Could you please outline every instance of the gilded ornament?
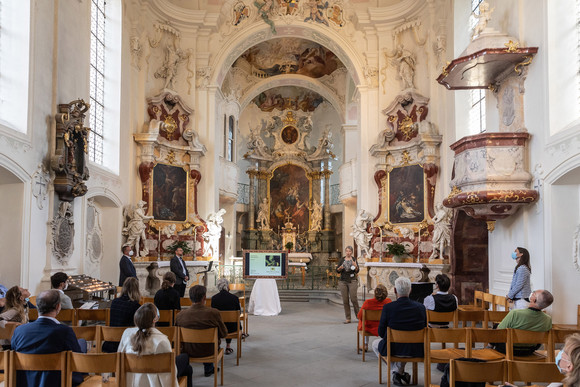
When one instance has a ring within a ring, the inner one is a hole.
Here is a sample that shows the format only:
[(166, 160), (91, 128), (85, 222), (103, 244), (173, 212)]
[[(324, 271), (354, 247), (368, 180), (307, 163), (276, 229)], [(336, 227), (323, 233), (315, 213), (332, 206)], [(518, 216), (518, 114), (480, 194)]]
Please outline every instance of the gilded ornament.
[(296, 120), (293, 115), (293, 113), (292, 111), (288, 111), (286, 117), (281, 121), (283, 121), (285, 125), (294, 125), (296, 124)]
[(388, 118), (388, 122), (392, 122), (391, 123), (396, 121), (397, 119), (397, 117), (392, 115), (391, 114)]
[(167, 155), (166, 158), (169, 163), (173, 165), (174, 164), (176, 160), (175, 158), (175, 154), (173, 150), (170, 150)]
[(415, 131), (413, 124), (413, 120), (408, 116), (407, 116), (400, 122), (399, 127), (399, 131), (402, 133), (405, 140), (410, 140), (412, 135)]
[(169, 140), (173, 140), (173, 135), (177, 127), (176, 123), (173, 117), (169, 115), (165, 118), (164, 122), (165, 124), (165, 130), (167, 134)]
[(514, 70), (519, 76), (522, 72), (522, 68), (520, 67), (527, 66), (532, 63), (533, 59), (533, 56), (530, 55), (522, 57), (525, 59), (523, 61), (519, 63), (514, 67)]
[(457, 186), (453, 186), (453, 187), (449, 195), (448, 194), (448, 198), (452, 198), (452, 197), (456, 196), (462, 192), (460, 188)]
[(408, 151), (406, 149), (402, 154), (402, 164), (405, 165), (409, 164), (411, 161), (411, 156), (410, 156)]
[(445, 66), (443, 66), (442, 71), (442, 75), (445, 77), (449, 75), (448, 66), (449, 66), (451, 62), (449, 61), (447, 61)]
[(491, 221), (487, 221), (487, 228), (489, 232), (493, 232), (495, 228), (495, 221), (493, 220)]
[(518, 48), (519, 48), (519, 44), (518, 42), (514, 42), (511, 40), (503, 45), (506, 47), (506, 52), (511, 53), (517, 52)]

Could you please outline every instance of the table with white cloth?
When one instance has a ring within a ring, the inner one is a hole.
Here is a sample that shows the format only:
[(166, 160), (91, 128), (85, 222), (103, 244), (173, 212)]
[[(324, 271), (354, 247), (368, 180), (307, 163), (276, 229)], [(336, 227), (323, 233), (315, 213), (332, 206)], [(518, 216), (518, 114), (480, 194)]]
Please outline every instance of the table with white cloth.
[(248, 309), (249, 314), (264, 316), (273, 316), (278, 315), (281, 311), (281, 306), (276, 280), (272, 279), (256, 279), (252, 289)]

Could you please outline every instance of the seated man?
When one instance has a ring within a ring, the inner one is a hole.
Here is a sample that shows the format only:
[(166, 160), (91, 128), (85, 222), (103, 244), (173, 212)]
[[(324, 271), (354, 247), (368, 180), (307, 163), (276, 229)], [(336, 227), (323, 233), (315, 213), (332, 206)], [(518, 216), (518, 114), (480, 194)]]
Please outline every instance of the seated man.
[[(552, 320), (550, 316), (541, 311), (550, 306), (553, 302), (553, 296), (548, 290), (536, 290), (531, 293), (529, 298), (530, 302), (527, 309), (515, 309), (510, 311), (498, 326), (498, 329), (503, 329), (510, 328), (517, 329), (540, 332), (545, 332), (551, 330), (552, 326)], [(541, 344), (533, 345), (520, 344), (522, 345), (514, 345), (514, 356), (529, 356), (542, 345)], [(494, 343), (495, 349), (500, 352), (505, 353), (506, 351), (505, 343)]]
[[(458, 306), (458, 302), (456, 296), (448, 293), (451, 283), (449, 277), (444, 274), (438, 274), (435, 279), (437, 287), (437, 291), (435, 294), (427, 296), (424, 300), (423, 304), (427, 310), (432, 310), (436, 312), (452, 312), (456, 310)], [(449, 327), (449, 323), (433, 323), (429, 322), (429, 327), (435, 328)]]
[[(227, 334), (227, 329), (221, 318), (219, 311), (213, 308), (209, 308), (205, 306), (206, 298), (206, 288), (200, 285), (196, 285), (190, 288), (189, 293), (192, 303), (191, 307), (181, 311), (177, 316), (175, 324), (177, 326), (193, 329), (204, 329), (218, 327), (218, 338), (224, 338)], [(184, 344), (182, 350), (191, 357), (204, 357), (213, 355), (214, 343), (201, 344)], [(207, 378), (215, 373), (213, 363), (204, 363), (204, 374)]]
[[(379, 336), (383, 338), (375, 340), (372, 344), (373, 350), (378, 357), (380, 352), (383, 356), (387, 356), (386, 337), (387, 327), (397, 330), (410, 331), (424, 329), (427, 325), (426, 311), (423, 305), (408, 298), (411, 291), (411, 283), (408, 278), (400, 277), (395, 280), (395, 292), (397, 300), (388, 304), (384, 305), (381, 316), (378, 329)], [(420, 357), (424, 356), (424, 351), (423, 344), (419, 343), (393, 343), (391, 349), (391, 354), (395, 356), (404, 357)], [(398, 362), (390, 364), (393, 371), (393, 383), (398, 386), (402, 386), (410, 383), (410, 375), (403, 371), (406, 363), (402, 362)]]
[[(29, 354), (48, 354), (71, 350), (75, 352), (83, 352), (80, 345), (72, 328), (65, 325), (60, 324), (56, 317), (61, 310), (60, 295), (56, 290), (49, 290), (41, 293), (37, 298), (37, 306), (40, 317), (34, 322), (18, 326), (15, 330), (12, 339), (12, 349), (17, 352)], [(21, 386), (60, 386), (60, 371), (18, 371), (16, 385)], [(73, 378), (73, 385), (79, 385), (83, 379), (82, 375), (74, 373)]]
[(67, 296), (64, 292), (68, 287), (68, 275), (63, 272), (57, 272), (51, 276), (51, 284), (52, 288), (58, 291), (60, 295), (61, 308), (65, 310), (68, 309), (73, 309), (72, 301), (69, 296)]
[[(229, 281), (225, 278), (220, 278), (217, 283), (217, 289), (220, 291), (212, 297), (211, 303), (211, 307), (223, 311), (232, 311), (241, 310), (239, 299), (237, 296), (229, 292)], [(233, 353), (233, 349), (231, 347), (231, 343), (232, 339), (226, 339), (226, 345), (225, 354), (229, 354)], [(235, 332), (237, 323), (225, 323), (228, 332)]]

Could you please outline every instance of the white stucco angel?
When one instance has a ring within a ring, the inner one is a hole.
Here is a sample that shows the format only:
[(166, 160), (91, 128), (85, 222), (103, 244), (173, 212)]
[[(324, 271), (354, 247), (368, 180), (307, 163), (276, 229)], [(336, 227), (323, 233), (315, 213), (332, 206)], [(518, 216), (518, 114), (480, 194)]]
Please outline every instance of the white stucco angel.
[(403, 84), (403, 89), (414, 88), (414, 77), (416, 66), (416, 62), (414, 54), (410, 51), (404, 48), (404, 47), (401, 43), (397, 48), (396, 55), (394, 60), (398, 65), (398, 72)]
[(165, 59), (161, 67), (155, 72), (154, 76), (157, 78), (165, 78), (164, 88), (174, 89), (174, 82), (177, 74), (178, 68), (179, 63), (184, 61), (184, 60), (188, 59), (189, 54), (182, 50), (171, 45), (166, 46), (166, 54)]
[(355, 223), (351, 226), (353, 231), (350, 235), (353, 236), (354, 240), (361, 250), (362, 256), (369, 256), (372, 250), (369, 245), (371, 238), (373, 234), (367, 231), (367, 225), (372, 221), (373, 215), (361, 209), (358, 215), (355, 220)]
[(472, 16), (478, 20), (477, 24), (474, 28), (472, 36), (473, 37), (479, 36), (486, 28), (488, 23), (491, 19), (491, 16), (495, 8), (495, 7), (490, 9), (489, 5), (486, 1), (482, 1), (479, 6), (479, 14), (473, 13), (472, 12)]
[(320, 203), (313, 199), (313, 203), (311, 208), (310, 206), (311, 212), (311, 220), (310, 231), (320, 231), (322, 228), (322, 207)]
[(125, 208), (124, 213), (125, 225), (122, 230), (123, 235), (127, 236), (127, 239), (124, 245), (134, 246), (134, 249), (136, 253), (136, 257), (147, 256), (149, 251), (144, 243), (143, 250), (139, 250), (141, 240), (145, 241), (146, 237), (145, 231), (146, 229), (146, 222), (154, 218), (151, 216), (147, 216), (145, 212), (145, 207), (147, 203), (144, 201), (139, 201), (135, 207), (132, 210), (128, 207)]
[(215, 259), (219, 258), (219, 240), (221, 235), (223, 220), (222, 216), (226, 213), (226, 209), (221, 209), (215, 213), (209, 213), (207, 221), (207, 231), (203, 234), (204, 242), (204, 248), (203, 257), (211, 257)]
[(269, 220), (269, 203), (267, 198), (263, 198), (261, 203), (259, 205), (258, 215), (256, 221), (260, 230), (268, 230), (270, 229)]
[(429, 259), (443, 258), (443, 253), (446, 246), (449, 246), (451, 237), (451, 231), (450, 224), (452, 211), (445, 207), (440, 203), (436, 205), (436, 213), (434, 218), (433, 216), (434, 227), (432, 243), (433, 243), (433, 251)]

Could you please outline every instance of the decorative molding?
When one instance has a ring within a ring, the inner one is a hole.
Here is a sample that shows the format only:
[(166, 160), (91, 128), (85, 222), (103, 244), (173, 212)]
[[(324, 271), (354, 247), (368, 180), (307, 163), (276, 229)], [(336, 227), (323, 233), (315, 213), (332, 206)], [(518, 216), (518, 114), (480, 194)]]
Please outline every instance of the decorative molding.
[(53, 254), (61, 265), (66, 265), (74, 249), (74, 236), (75, 232), (74, 227), (73, 210), (70, 202), (62, 201), (59, 205), (59, 209), (53, 220), (51, 221), (52, 235), (52, 242), (51, 240)]
[(48, 187), (51, 182), (52, 177), (47, 168), (43, 164), (39, 164), (38, 168), (32, 177), (32, 193), (36, 200), (37, 206), (41, 211), (44, 207), (44, 202), (48, 195)]
[(573, 243), (573, 263), (576, 270), (580, 272), (580, 224), (576, 229), (574, 234)]

